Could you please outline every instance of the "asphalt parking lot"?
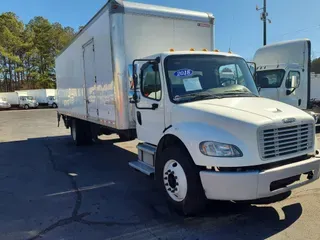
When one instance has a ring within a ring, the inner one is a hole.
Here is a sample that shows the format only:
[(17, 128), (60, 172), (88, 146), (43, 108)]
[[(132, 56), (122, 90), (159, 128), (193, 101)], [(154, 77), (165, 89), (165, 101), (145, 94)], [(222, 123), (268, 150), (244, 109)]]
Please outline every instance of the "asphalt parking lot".
[(208, 211), (200, 216), (186, 218), (178, 215), (168, 207), (164, 198), (151, 179), (129, 168), (128, 162), (136, 158), (136, 141), (120, 143), (116, 136), (103, 137), (101, 144), (83, 147), (74, 146), (68, 131), (63, 127), (57, 128), (56, 111), (51, 109), (40, 109), (42, 110), (0, 111), (0, 200), (0, 239), (11, 240), (21, 239), (88, 240), (127, 239), (125, 240), (148, 239), (160, 240), (165, 239), (273, 239), (319, 239), (320, 220), (320, 180), (295, 191), (281, 202), (254, 204), (250, 206), (226, 202), (212, 202), (208, 207)]

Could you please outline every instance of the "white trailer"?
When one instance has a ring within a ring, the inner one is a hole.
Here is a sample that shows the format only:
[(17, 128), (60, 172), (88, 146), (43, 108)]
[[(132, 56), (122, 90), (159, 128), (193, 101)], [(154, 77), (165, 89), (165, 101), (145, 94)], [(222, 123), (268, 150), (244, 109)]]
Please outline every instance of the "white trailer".
[(312, 72), (311, 75), (311, 89), (310, 98), (316, 100), (316, 101), (320, 101), (320, 74), (317, 74)]
[(320, 100), (320, 86), (318, 82), (312, 80), (311, 73), (311, 42), (307, 39), (297, 40), (282, 42), (265, 46), (261, 48), (255, 53), (254, 60), (256, 64), (256, 82), (260, 89), (260, 95), (269, 98), (286, 103), (306, 111), (312, 115), (318, 123), (320, 113), (319, 108), (315, 108), (316, 99)]
[[(72, 138), (77, 145), (86, 144), (96, 140), (99, 134), (118, 133), (122, 139), (133, 139), (137, 137), (141, 142), (137, 147), (139, 152), (137, 161), (129, 162), (130, 166), (148, 175), (153, 175), (173, 205), (179, 210), (186, 214), (196, 213), (204, 207), (205, 199), (232, 200), (243, 200), (263, 198), (286, 192), (319, 179), (320, 156), (316, 146), (314, 118), (309, 114), (287, 104), (259, 97), (255, 83), (244, 59), (236, 54), (213, 51), (213, 39), (214, 19), (211, 14), (122, 1), (110, 0), (94, 17), (56, 59), (58, 102), (58, 120), (62, 118), (66, 127), (71, 129)], [(224, 74), (232, 70), (233, 74)]]

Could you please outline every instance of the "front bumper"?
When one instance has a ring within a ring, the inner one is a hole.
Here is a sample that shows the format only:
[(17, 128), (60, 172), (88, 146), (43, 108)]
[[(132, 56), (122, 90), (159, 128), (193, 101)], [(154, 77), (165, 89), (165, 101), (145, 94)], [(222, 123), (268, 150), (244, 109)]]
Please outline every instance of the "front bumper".
[[(320, 158), (313, 157), (307, 160), (302, 161), (266, 170), (262, 171), (238, 172), (224, 172), (202, 171), (200, 173), (201, 182), (205, 192), (205, 194), (208, 199), (219, 200), (251, 200), (274, 196), (294, 189), (315, 181), (319, 178)], [(312, 179), (303, 181), (298, 181), (288, 186), (284, 186), (273, 191), (270, 187), (273, 182), (299, 175), (313, 170), (313, 175)]]

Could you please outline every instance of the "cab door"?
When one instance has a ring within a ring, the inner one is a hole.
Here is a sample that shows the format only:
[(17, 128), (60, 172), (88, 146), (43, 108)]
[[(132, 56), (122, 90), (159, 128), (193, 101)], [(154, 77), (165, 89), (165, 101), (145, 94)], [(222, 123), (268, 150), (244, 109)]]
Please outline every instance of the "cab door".
[[(288, 69), (286, 75), (279, 92), (279, 101), (283, 102), (298, 108), (302, 108), (302, 101), (305, 100), (303, 95), (305, 91), (304, 86), (300, 84), (301, 74), (302, 76), (302, 71), (299, 69)], [(296, 81), (295, 86), (293, 86), (292, 80)]]
[(164, 118), (165, 120), (163, 89), (163, 83), (159, 69), (158, 64), (156, 63), (148, 62), (144, 63), (140, 69), (139, 79), (140, 85), (140, 98), (136, 104), (136, 110), (135, 114), (136, 120), (136, 127), (138, 139), (145, 142), (157, 145), (163, 133), (165, 126)]

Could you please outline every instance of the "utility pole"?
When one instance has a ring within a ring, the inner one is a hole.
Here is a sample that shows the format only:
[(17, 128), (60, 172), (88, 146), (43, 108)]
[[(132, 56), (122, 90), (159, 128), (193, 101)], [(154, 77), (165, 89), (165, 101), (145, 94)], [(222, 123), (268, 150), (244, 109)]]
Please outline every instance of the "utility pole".
[(263, 22), (263, 45), (266, 45), (267, 43), (267, 20), (270, 24), (271, 22), (271, 20), (267, 18), (268, 16), (266, 4), (266, 0), (263, 0), (263, 6), (264, 7), (260, 8), (257, 6), (256, 5), (256, 10), (258, 11), (262, 10), (262, 12), (260, 16), (260, 18)]

